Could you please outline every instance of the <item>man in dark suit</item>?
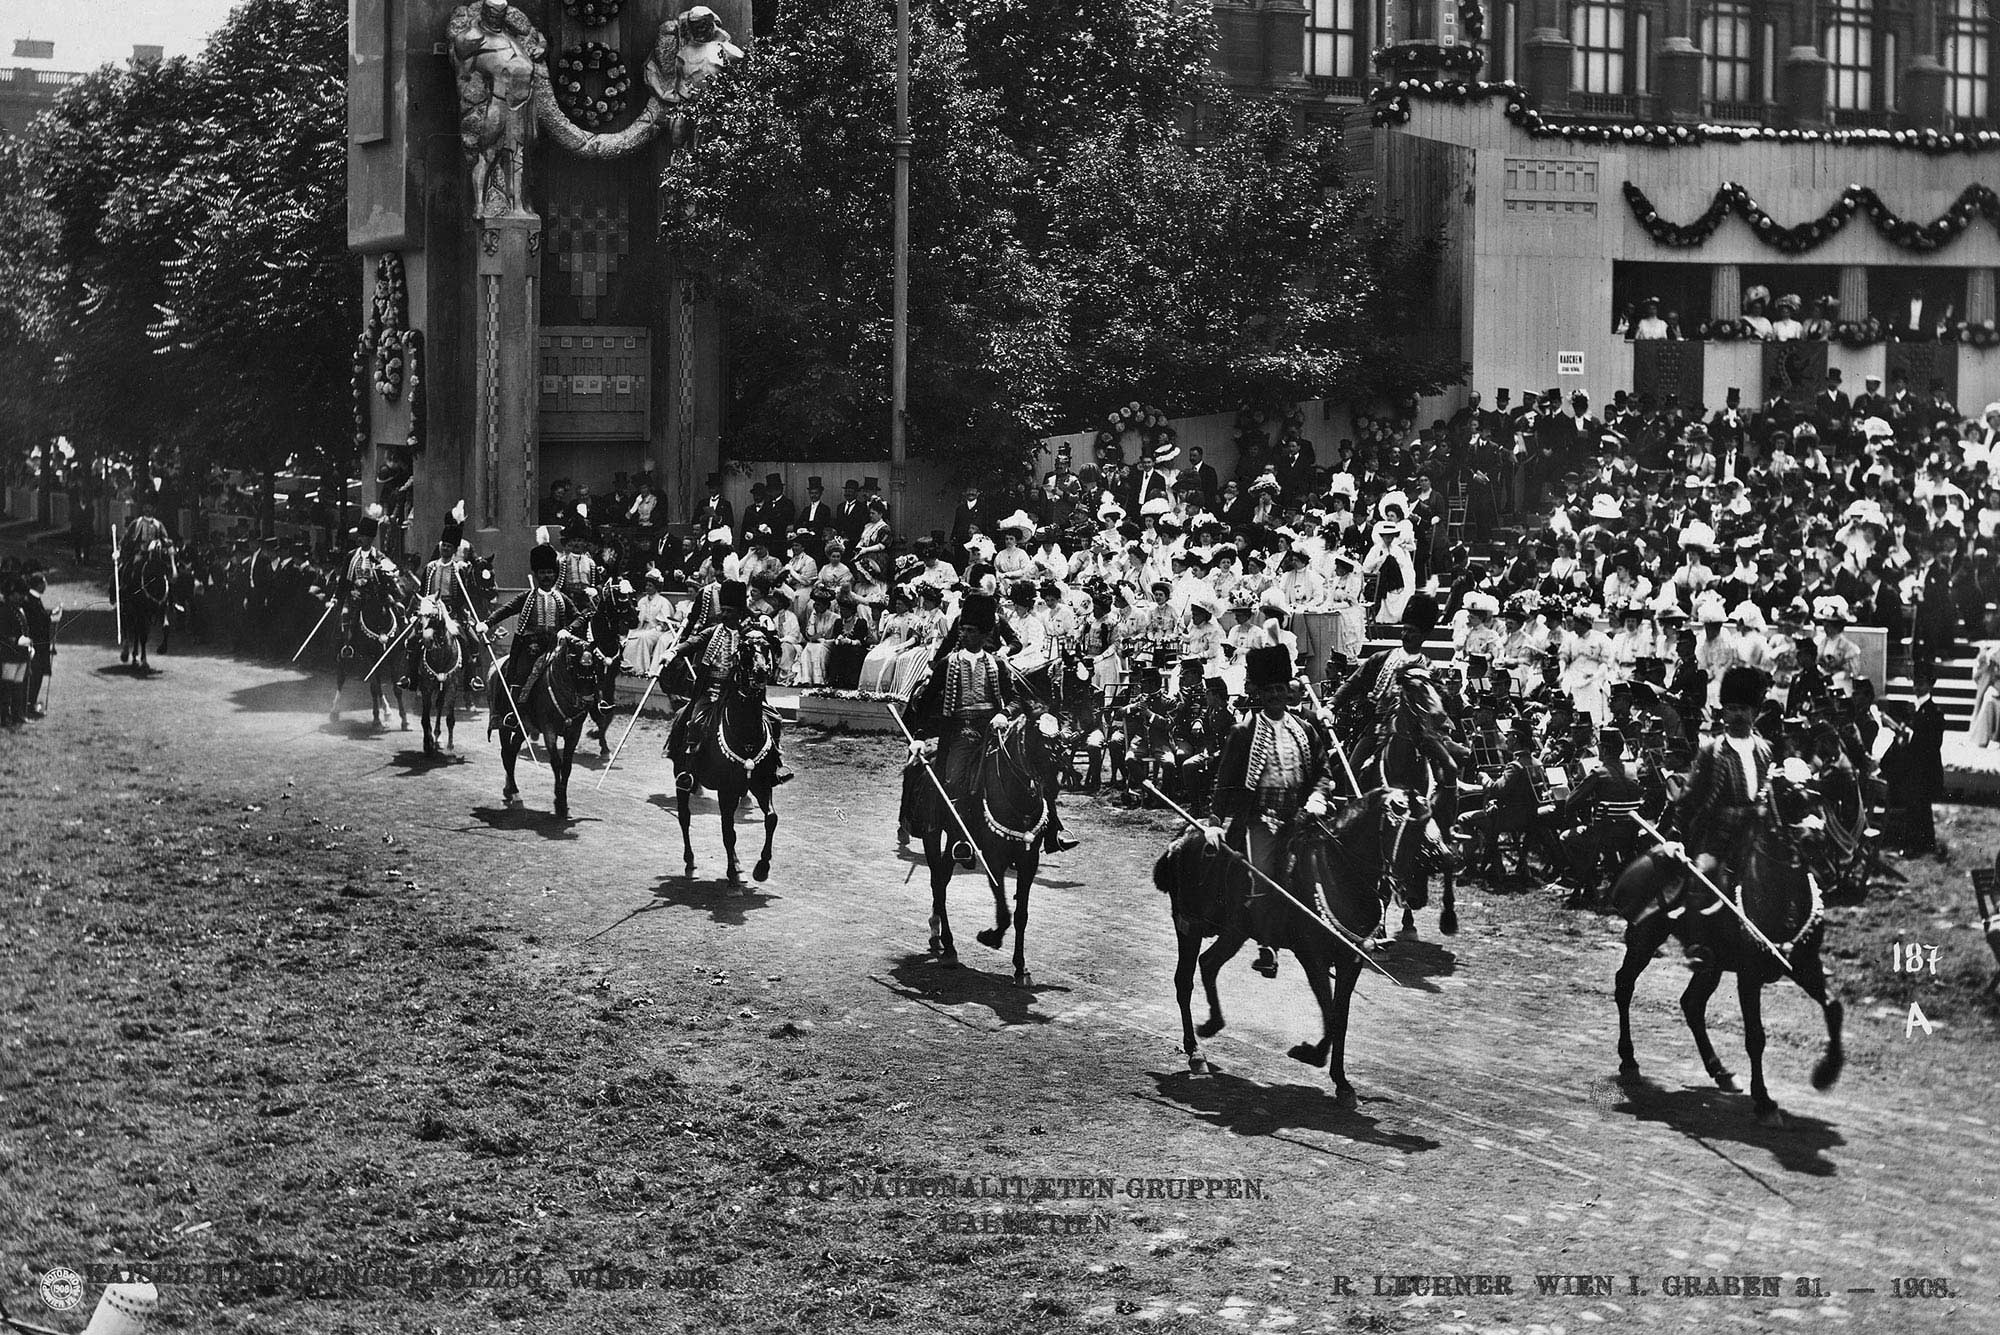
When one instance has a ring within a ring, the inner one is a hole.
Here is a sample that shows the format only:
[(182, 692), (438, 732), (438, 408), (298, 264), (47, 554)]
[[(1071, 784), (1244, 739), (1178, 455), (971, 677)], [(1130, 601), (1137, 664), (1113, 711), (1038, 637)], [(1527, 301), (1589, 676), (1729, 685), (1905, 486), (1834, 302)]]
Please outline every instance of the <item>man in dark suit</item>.
[[(796, 516), (793, 527), (811, 530), (816, 544), (822, 544), (826, 533), (832, 528), (835, 516), (834, 507), (824, 499), (823, 479), (818, 475), (808, 477), (806, 506)], [(816, 560), (822, 555), (817, 546), (813, 552)]]
[(1156, 459), (1152, 453), (1141, 452), (1136, 469), (1131, 473), (1127, 494), (1121, 499), (1132, 514), (1137, 515), (1147, 500), (1156, 498), (1171, 499), (1171, 489), (1167, 476), (1156, 467)]
[(1848, 395), (1841, 388), (1842, 373), (1838, 367), (1830, 367), (1826, 372), (1826, 385), (1814, 400), (1811, 417), (1822, 437), (1832, 436), (1837, 430), (1844, 431), (1852, 412), (1852, 405)]
[(723, 479), (719, 471), (706, 475), (707, 494), (695, 507), (691, 515), (690, 523), (697, 536), (719, 527), (734, 528), (734, 512), (731, 503), (722, 495)]
[(785, 493), (785, 485), (781, 474), (773, 473), (765, 477), (766, 501), (771, 510), (772, 520), (770, 525), (775, 534), (783, 534), (794, 526), (797, 516), (797, 507)]
[(860, 483), (855, 479), (849, 478), (843, 482), (843, 498), (836, 512), (833, 524), (834, 531), (842, 537), (847, 547), (851, 551), (868, 521), (867, 505), (861, 493)]
[(773, 510), (770, 501), (770, 494), (765, 482), (757, 482), (752, 486), (752, 500), (745, 508), (742, 519), (744, 536), (760, 527), (772, 529)]
[(1862, 393), (1854, 397), (1851, 405), (1853, 413), (1865, 419), (1873, 417), (1885, 417), (1888, 409), (1888, 399), (1882, 392), (1882, 380), (1879, 375), (1871, 374), (1864, 378), (1864, 389)]
[(1206, 508), (1213, 509), (1220, 493), (1219, 478), (1216, 469), (1205, 461), (1205, 451), (1201, 445), (1191, 445), (1188, 451), (1188, 465), (1182, 471), (1182, 481), (1191, 479), (1199, 486)]
[(1880, 771), (1890, 790), (1904, 805), (1903, 851), (1908, 855), (1937, 851), (1933, 803), (1944, 796), (1941, 749), (1947, 723), (1932, 695), (1936, 673), (1929, 665), (1919, 665), (1912, 674), (1918, 698), (1898, 739), (1884, 755)]
[(966, 565), (966, 545), (975, 531), (988, 532), (992, 521), (983, 506), (979, 487), (969, 484), (964, 489), (961, 501), (955, 508), (949, 532), (949, 539), (953, 560), (962, 572)]

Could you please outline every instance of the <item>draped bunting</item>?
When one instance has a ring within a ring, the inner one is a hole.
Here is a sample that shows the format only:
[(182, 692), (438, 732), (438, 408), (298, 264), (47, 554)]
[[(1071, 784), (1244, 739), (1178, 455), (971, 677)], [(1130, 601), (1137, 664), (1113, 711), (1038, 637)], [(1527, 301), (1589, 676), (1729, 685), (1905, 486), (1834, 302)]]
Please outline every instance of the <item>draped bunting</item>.
[(1820, 130), (1709, 124), (1608, 124), (1545, 120), (1529, 90), (1514, 81), (1476, 82), (1411, 80), (1380, 85), (1370, 92), (1372, 122), (1379, 127), (1407, 123), (1412, 102), (1418, 99), (1462, 104), (1480, 103), (1497, 97), (1505, 99), (1507, 118), (1533, 137), (1583, 143), (1672, 148), (1707, 144), (1798, 143), (1894, 148), (1939, 156), (1955, 153), (1977, 153), (2000, 149), (2000, 131), (1946, 133), (1930, 128), (1897, 130), (1861, 129)]
[(1934, 253), (1958, 238), (1979, 216), (2000, 223), (2000, 195), (1981, 183), (1967, 187), (1944, 214), (1925, 224), (1898, 217), (1868, 186), (1849, 185), (1831, 208), (1817, 219), (1786, 228), (1765, 212), (1739, 183), (1723, 182), (1706, 210), (1692, 222), (1678, 225), (1661, 218), (1641, 188), (1629, 181), (1622, 187), (1631, 212), (1658, 245), (1686, 248), (1705, 244), (1731, 212), (1743, 219), (1760, 241), (1787, 254), (1801, 254), (1815, 249), (1837, 235), (1858, 212), (1864, 214), (1879, 234), (1897, 248), (1918, 253)]

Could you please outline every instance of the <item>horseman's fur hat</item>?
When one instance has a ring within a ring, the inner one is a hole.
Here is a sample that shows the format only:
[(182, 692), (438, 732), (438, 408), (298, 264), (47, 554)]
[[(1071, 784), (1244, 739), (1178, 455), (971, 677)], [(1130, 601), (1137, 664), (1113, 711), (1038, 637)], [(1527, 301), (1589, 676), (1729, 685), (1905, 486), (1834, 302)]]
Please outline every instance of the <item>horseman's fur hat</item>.
[(978, 593), (968, 593), (962, 603), (959, 620), (960, 628), (990, 632), (995, 629), (997, 609), (995, 600), (990, 594)]
[(748, 585), (740, 580), (724, 580), (719, 586), (719, 605), (722, 610), (748, 611)]
[(1723, 675), (1719, 689), (1719, 703), (1724, 708), (1734, 707), (1761, 708), (1766, 698), (1767, 686), (1765, 674), (1757, 668), (1746, 666), (1736, 666), (1728, 669)]
[(1266, 691), (1287, 686), (1292, 677), (1292, 664), (1289, 650), (1283, 645), (1253, 647), (1246, 655), (1246, 693), (1253, 695)]
[(549, 544), (541, 543), (533, 547), (528, 555), (531, 573), (554, 573), (560, 569), (560, 558), (556, 549)]
[(1426, 634), (1435, 629), (1440, 619), (1440, 610), (1434, 597), (1422, 590), (1410, 595), (1404, 609), (1403, 624), (1405, 631), (1421, 631)]

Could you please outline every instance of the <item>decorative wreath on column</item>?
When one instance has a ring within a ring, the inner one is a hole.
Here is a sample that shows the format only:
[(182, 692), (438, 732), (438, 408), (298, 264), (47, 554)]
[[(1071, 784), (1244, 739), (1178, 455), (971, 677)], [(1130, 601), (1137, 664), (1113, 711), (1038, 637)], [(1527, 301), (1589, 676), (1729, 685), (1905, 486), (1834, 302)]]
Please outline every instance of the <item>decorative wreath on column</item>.
[(386, 402), (394, 402), (402, 395), (405, 370), (403, 351), (407, 320), (407, 289), (404, 267), (399, 255), (392, 251), (378, 259), (372, 307), (365, 342), (371, 345), (375, 366), (374, 387)]
[(1468, 43), (1477, 43), (1483, 39), (1485, 27), (1485, 15), (1479, 0), (1460, 0), (1458, 7), (1459, 28), (1461, 41)]
[(563, 0), (565, 10), (585, 27), (598, 27), (619, 16), (625, 0)]
[[(553, 73), (559, 105), (571, 120), (587, 130), (594, 130), (623, 116), (628, 106), (628, 94), (632, 82), (630, 72), (616, 51), (603, 43), (591, 41), (563, 52)], [(590, 84), (602, 81), (593, 94)]]

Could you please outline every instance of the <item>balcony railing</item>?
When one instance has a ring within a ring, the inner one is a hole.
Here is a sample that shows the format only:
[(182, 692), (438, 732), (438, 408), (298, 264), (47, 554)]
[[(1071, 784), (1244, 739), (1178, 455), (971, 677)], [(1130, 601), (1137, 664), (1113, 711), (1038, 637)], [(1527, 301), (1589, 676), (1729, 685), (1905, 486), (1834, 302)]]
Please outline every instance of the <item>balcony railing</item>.
[(1845, 129), (1893, 129), (1894, 112), (1862, 109), (1834, 108), (1832, 114), (1834, 127)]
[(1307, 82), (1316, 93), (1331, 97), (1358, 100), (1364, 100), (1377, 81), (1365, 76), (1342, 76), (1308, 75)]
[(1651, 94), (1607, 94), (1572, 92), (1568, 99), (1568, 114), (1575, 116), (1629, 120), (1649, 119), (1657, 115), (1658, 97)]
[(1705, 117), (1710, 123), (1725, 124), (1762, 125), (1766, 123), (1772, 109), (1771, 104), (1758, 101), (1712, 100), (1705, 104)]

